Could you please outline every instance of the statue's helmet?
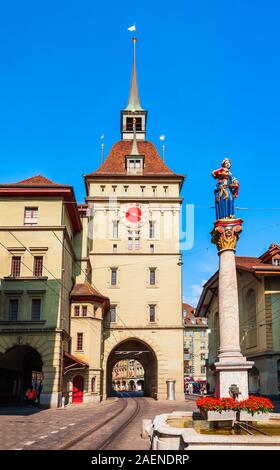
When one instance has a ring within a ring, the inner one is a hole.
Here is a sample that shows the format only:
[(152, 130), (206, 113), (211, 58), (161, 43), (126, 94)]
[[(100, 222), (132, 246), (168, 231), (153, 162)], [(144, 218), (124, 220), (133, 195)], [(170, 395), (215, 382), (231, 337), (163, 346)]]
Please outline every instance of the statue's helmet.
[(229, 169), (231, 166), (231, 160), (228, 158), (224, 158), (224, 160), (222, 162), (222, 167), (225, 168)]

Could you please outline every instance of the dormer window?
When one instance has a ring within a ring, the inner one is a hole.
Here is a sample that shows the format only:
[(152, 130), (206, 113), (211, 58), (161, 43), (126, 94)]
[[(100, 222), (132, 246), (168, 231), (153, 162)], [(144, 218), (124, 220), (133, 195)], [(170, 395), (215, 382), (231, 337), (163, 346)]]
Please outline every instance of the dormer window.
[(135, 157), (133, 156), (131, 157), (127, 157), (127, 172), (131, 174), (142, 174), (143, 170), (143, 157), (139, 156)]
[(280, 257), (276, 257), (272, 259), (272, 264), (275, 266), (280, 266)]

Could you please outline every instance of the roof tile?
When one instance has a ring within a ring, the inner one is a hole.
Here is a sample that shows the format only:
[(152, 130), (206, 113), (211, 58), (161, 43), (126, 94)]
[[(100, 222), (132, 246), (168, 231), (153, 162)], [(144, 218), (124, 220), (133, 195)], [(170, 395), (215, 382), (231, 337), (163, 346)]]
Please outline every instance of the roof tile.
[[(111, 149), (107, 158), (100, 168), (86, 176), (97, 175), (125, 175), (127, 174), (125, 166), (125, 157), (130, 155), (133, 143), (132, 139), (127, 141), (123, 140), (114, 144)], [(163, 161), (160, 157), (154, 144), (149, 141), (137, 141), (137, 144), (139, 155), (144, 156), (144, 169), (143, 174), (144, 176), (159, 175), (170, 175), (177, 176)], [(177, 175), (181, 177), (184, 175)]]

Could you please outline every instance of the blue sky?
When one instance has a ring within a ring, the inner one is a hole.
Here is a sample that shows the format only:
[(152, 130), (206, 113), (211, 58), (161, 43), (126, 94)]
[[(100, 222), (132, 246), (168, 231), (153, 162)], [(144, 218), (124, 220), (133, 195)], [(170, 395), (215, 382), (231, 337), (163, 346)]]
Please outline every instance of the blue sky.
[(166, 162), (173, 170), (188, 175), (182, 194), (187, 202), (195, 204), (195, 246), (184, 257), (184, 297), (195, 304), (201, 285), (215, 270), (218, 258), (209, 236), (214, 218), (213, 203), (214, 182), (210, 172), (219, 166), (225, 155), (232, 159), (232, 172), (242, 183), (237, 206), (250, 208), (237, 213), (245, 219), (244, 230), (238, 246), (238, 255), (257, 256), (273, 242), (280, 243), (279, 163), (280, 147), (279, 121), (280, 93), (279, 31), (280, 5), (278, 0), (175, 0), (171, 3), (157, 0), (136, 2), (50, 0), (46, 2), (14, 0), (0, 3), (1, 72), (0, 77), (0, 150), (2, 182), (16, 181), (40, 173), (56, 181), (73, 185), (79, 202), (84, 198), (83, 174), (94, 170), (100, 162), (100, 135), (104, 132), (106, 153), (119, 137), (119, 111), (126, 105), (131, 71), (131, 34), (126, 30), (135, 20), (138, 30), (138, 77), (142, 105), (149, 110), (148, 136), (160, 149), (159, 134), (166, 134)]

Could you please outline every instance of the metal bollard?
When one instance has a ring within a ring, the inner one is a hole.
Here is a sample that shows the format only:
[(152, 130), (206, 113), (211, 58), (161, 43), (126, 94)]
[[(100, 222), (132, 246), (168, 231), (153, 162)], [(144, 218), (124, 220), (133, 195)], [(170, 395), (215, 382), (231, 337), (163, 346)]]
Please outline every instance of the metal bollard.
[(175, 400), (175, 385), (176, 381), (172, 379), (170, 379), (166, 381), (167, 387), (167, 400)]

